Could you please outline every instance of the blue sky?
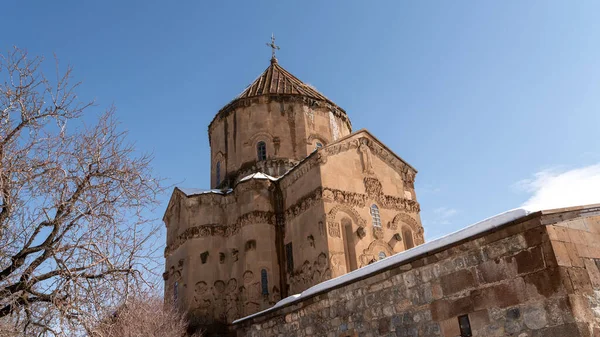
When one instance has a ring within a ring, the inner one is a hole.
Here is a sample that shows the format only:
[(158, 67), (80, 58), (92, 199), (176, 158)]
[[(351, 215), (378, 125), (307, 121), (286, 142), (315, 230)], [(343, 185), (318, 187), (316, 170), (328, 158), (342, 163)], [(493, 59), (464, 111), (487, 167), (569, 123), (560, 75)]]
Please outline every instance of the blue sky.
[(171, 183), (189, 187), (209, 188), (209, 155), (207, 127), (214, 114), (268, 66), (271, 51), (264, 45), (274, 32), (281, 50), (278, 54), (280, 64), (304, 81), (311, 84), (347, 111), (356, 130), (365, 127), (418, 170), (416, 187), (428, 240), (505, 210), (536, 202), (545, 205), (564, 195), (584, 196), (576, 202), (592, 200), (600, 187), (600, 94), (600, 1), (470, 1), (407, 2), (397, 1), (22, 1), (7, 0), (2, 6), (0, 44), (4, 51), (14, 44), (50, 58), (55, 52), (62, 64), (72, 64), (75, 78), (84, 82), (79, 92), (82, 99), (97, 99), (97, 111), (114, 103), (120, 120), (140, 150), (154, 152), (156, 172)]

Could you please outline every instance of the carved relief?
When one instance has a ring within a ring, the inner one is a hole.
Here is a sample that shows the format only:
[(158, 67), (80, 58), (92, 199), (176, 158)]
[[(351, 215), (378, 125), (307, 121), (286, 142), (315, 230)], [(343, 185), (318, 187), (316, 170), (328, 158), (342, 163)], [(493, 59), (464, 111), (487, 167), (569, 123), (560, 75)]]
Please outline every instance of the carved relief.
[(329, 268), (329, 258), (325, 252), (321, 252), (312, 263), (307, 260), (299, 268), (295, 269), (290, 278), (290, 285), (292, 292), (296, 292), (301, 291), (313, 285), (331, 278), (331, 272)]
[(285, 212), (286, 219), (292, 219), (304, 212), (314, 205), (322, 199), (322, 189), (323, 188), (319, 187), (302, 197), (295, 203), (288, 208)]
[(339, 223), (335, 222), (327, 222), (329, 236), (337, 238), (340, 238), (341, 236), (340, 227)]
[(187, 229), (181, 234), (177, 238), (174, 242), (165, 248), (165, 257), (180, 246), (189, 239), (212, 236), (217, 236), (228, 237), (237, 234), (241, 227), (252, 224), (261, 223), (272, 225), (274, 225), (274, 218), (275, 216), (273, 212), (258, 211), (254, 211), (242, 215), (231, 225), (211, 224), (195, 226)]
[(397, 230), (400, 228), (400, 224), (405, 224), (409, 226), (414, 234), (415, 244), (420, 244), (424, 243), (424, 232), (423, 228), (414, 218), (409, 215), (405, 213), (398, 213), (390, 223), (388, 223), (388, 227), (392, 230)]
[(361, 155), (361, 159), (363, 166), (363, 173), (368, 174), (374, 174), (373, 170), (371, 154), (370, 150), (367, 144), (362, 140), (367, 138), (361, 138), (361, 143), (358, 150)]
[(334, 222), (338, 212), (343, 212), (350, 216), (354, 223), (361, 227), (366, 226), (366, 222), (358, 213), (355, 209), (346, 205), (336, 205), (328, 212), (327, 217), (327, 222)]
[(245, 146), (249, 146), (254, 147), (256, 143), (260, 140), (266, 140), (269, 142), (273, 142), (274, 137), (271, 133), (263, 131), (261, 131), (256, 133), (250, 137), (243, 143)]
[(372, 177), (365, 177), (363, 181), (364, 182), (365, 190), (368, 196), (374, 198), (378, 198), (383, 194), (381, 182), (377, 179)]
[(390, 256), (394, 254), (393, 249), (386, 243), (380, 240), (373, 240), (367, 249), (363, 250), (363, 253), (359, 257), (360, 267), (363, 267), (378, 260), (379, 258), (379, 252), (385, 252), (386, 256)]
[(334, 270), (336, 275), (339, 275), (346, 272), (345, 257), (345, 253), (343, 252), (336, 252), (332, 251), (331, 253), (330, 251), (330, 261), (331, 269), (333, 269)]
[(315, 140), (319, 142), (324, 146), (326, 145), (326, 141), (325, 141), (327, 138), (319, 134), (314, 133), (308, 136), (306, 143), (310, 145), (311, 143), (312, 145)]
[(382, 239), (384, 235), (383, 228), (379, 227), (373, 227), (373, 235), (375, 239)]
[(358, 239), (362, 239), (366, 236), (366, 232), (364, 228), (365, 227), (359, 227), (356, 232), (358, 237), (360, 238)]

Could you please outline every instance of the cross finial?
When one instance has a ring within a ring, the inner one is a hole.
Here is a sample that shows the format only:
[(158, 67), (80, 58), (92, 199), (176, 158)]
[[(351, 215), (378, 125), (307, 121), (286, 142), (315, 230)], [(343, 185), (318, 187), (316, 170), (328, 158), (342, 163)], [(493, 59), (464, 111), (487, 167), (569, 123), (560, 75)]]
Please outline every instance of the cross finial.
[(277, 62), (276, 55), (276, 50), (280, 50), (280, 47), (275, 44), (275, 39), (274, 34), (272, 34), (271, 41), (270, 43), (266, 43), (266, 45), (270, 47), (272, 50), (272, 55), (271, 62)]

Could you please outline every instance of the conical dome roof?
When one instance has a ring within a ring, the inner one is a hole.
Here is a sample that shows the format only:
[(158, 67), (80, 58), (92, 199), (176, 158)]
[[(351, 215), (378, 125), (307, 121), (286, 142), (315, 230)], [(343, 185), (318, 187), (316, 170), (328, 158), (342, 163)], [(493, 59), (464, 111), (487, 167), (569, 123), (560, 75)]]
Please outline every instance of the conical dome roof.
[(279, 65), (277, 59), (273, 58), (269, 67), (241, 93), (228, 104), (220, 110), (226, 110), (240, 100), (266, 95), (300, 96), (310, 98), (319, 101), (325, 102), (333, 106), (340, 111), (346, 112), (311, 86), (302, 82), (302, 81)]

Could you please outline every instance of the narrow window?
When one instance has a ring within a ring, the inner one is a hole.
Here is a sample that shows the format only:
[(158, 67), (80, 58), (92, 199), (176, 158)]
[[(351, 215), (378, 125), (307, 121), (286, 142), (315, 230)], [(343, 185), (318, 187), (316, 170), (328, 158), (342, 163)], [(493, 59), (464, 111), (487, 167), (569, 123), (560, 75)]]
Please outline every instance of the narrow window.
[(344, 241), (345, 256), (346, 262), (346, 268), (347, 272), (355, 270), (358, 268), (357, 264), (356, 251), (354, 239), (355, 236), (352, 229), (352, 221), (348, 218), (343, 218), (341, 221), (343, 241)]
[(294, 269), (293, 256), (292, 244), (291, 242), (287, 244), (286, 243), (285, 250), (287, 261), (287, 267), (288, 273), (292, 273)]
[(461, 335), (459, 336), (464, 337), (471, 337), (472, 333), (469, 320), (468, 315), (463, 315), (458, 317), (460, 331)]
[(174, 282), (173, 289), (173, 298), (174, 302), (177, 302), (178, 298), (178, 282), (176, 282), (178, 281)]
[(266, 145), (265, 142), (261, 141), (257, 143), (257, 155), (258, 161), (262, 161), (267, 159), (266, 149)]
[(221, 180), (221, 164), (219, 160), (216, 164), (216, 185), (218, 186), (220, 184)]
[(403, 237), (405, 245), (405, 249), (409, 249), (414, 247), (414, 243), (411, 229), (405, 228), (403, 230)]
[(207, 251), (204, 252), (200, 254), (202, 264), (205, 264), (207, 261), (208, 255), (209, 257), (209, 252)]
[(261, 282), (262, 294), (264, 295), (268, 295), (268, 280), (267, 271), (264, 269), (262, 269), (261, 272)]
[(386, 258), (386, 256), (385, 252), (381, 251), (380, 253), (379, 251), (379, 260), (381, 260), (385, 258)]
[(316, 144), (316, 149), (322, 148), (323, 147), (322, 143), (318, 142)]
[(377, 206), (378, 205), (373, 204), (371, 207), (371, 209), (372, 223), (374, 227), (381, 227), (381, 222), (379, 210)]

